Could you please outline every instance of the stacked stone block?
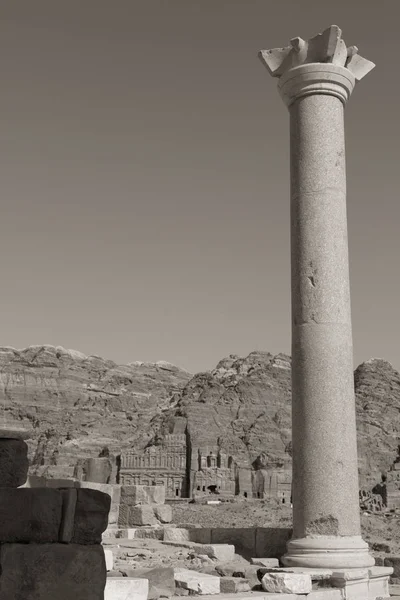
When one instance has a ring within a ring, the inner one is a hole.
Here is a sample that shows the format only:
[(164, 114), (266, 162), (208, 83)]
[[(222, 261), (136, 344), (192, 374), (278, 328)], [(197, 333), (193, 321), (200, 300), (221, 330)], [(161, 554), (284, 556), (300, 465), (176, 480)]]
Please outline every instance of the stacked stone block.
[(121, 491), (119, 511), (118, 526), (122, 528), (131, 528), (139, 526), (155, 526), (171, 522), (172, 520), (172, 511), (171, 506), (165, 504), (165, 486), (154, 486), (134, 485), (132, 486), (121, 486)]
[(97, 490), (68, 488), (35, 488), (21, 487), (26, 481), (28, 469), (27, 446), (24, 440), (30, 436), (27, 432), (15, 430), (0, 430), (0, 600), (103, 600), (106, 581), (106, 568), (104, 551), (101, 545), (101, 534), (107, 527), (110, 497)]

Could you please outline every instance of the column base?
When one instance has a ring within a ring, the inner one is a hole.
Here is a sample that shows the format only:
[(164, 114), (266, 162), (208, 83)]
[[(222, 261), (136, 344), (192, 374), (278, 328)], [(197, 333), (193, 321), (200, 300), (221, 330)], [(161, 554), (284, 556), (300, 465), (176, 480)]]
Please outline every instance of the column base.
[(375, 563), (374, 559), (369, 553), (369, 545), (359, 536), (319, 536), (317, 537), (308, 537), (301, 539), (295, 539), (288, 542), (287, 547), (287, 553), (282, 557), (281, 562), (288, 567), (297, 567), (331, 569), (355, 569), (372, 567)]

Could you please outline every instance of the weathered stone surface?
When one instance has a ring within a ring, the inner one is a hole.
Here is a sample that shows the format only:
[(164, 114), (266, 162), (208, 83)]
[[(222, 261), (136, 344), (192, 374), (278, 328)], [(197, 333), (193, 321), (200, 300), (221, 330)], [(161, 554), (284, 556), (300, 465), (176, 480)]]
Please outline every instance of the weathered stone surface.
[(138, 505), (129, 507), (128, 524), (129, 528), (135, 525), (156, 525), (158, 522), (156, 517), (154, 511), (153, 507), (149, 505)]
[(243, 578), (235, 577), (223, 577), (220, 581), (220, 593), (236, 593), (247, 592), (251, 590), (248, 580)]
[(144, 579), (119, 577), (114, 578), (112, 577), (107, 577), (104, 595), (104, 600), (147, 600), (148, 592), (148, 580)]
[(121, 486), (116, 484), (104, 484), (100, 483), (80, 481), (77, 486), (84, 489), (94, 489), (109, 495), (111, 499), (111, 503), (108, 518), (108, 522), (109, 526), (117, 525), (119, 512), (121, 493)]
[(181, 528), (169, 527), (164, 529), (163, 541), (184, 542), (190, 542), (189, 532), (187, 529)]
[(80, 487), (80, 483), (76, 478), (69, 479), (61, 478), (47, 479), (46, 477), (33, 475), (29, 475), (25, 484), (24, 487), (35, 488), (39, 487), (40, 488), (46, 487), (49, 488), (73, 488)]
[(140, 539), (152, 539), (163, 540), (164, 536), (164, 530), (161, 526), (157, 525), (158, 526), (147, 526), (139, 527), (135, 529), (127, 529), (126, 531), (127, 535), (125, 536), (131, 539), (137, 538)]
[(202, 544), (211, 544), (211, 535), (212, 529), (208, 528), (198, 527), (200, 528), (193, 528), (189, 529), (189, 537), (191, 541)]
[(169, 523), (173, 520), (172, 507), (169, 505), (158, 505), (154, 506), (153, 505), (154, 512), (157, 519), (162, 523)]
[(130, 486), (121, 486), (121, 499), (120, 497), (121, 504), (132, 506), (143, 504), (151, 504), (163, 505), (165, 502), (165, 486), (161, 485), (152, 486), (138, 485), (134, 485)]
[(368, 595), (370, 600), (375, 600), (375, 598), (389, 597), (390, 593), (389, 588), (389, 581), (390, 577), (393, 573), (393, 567), (384, 567), (374, 566), (369, 569), (368, 572), (369, 577), (368, 582)]
[(298, 574), (284, 573), (280, 573), (266, 573), (261, 580), (262, 586), (265, 591), (272, 593), (282, 593), (305, 594), (312, 592), (312, 583), (310, 575), (304, 574)]
[(82, 546), (71, 544), (2, 544), (0, 552), (0, 559), (2, 570), (0, 581), (0, 598), (7, 600), (66, 600), (98, 600), (102, 597), (106, 579), (106, 570), (104, 553), (101, 546)]
[(89, 489), (77, 489), (77, 495), (72, 542), (76, 544), (97, 544), (101, 543), (102, 533), (106, 530), (108, 521), (108, 516), (111, 500), (110, 496), (97, 490)]
[(233, 545), (225, 544), (213, 544), (207, 545), (193, 544), (193, 549), (196, 554), (204, 554), (219, 561), (224, 562), (228, 562), (234, 560), (235, 556), (235, 548)]
[(74, 531), (75, 513), (77, 498), (77, 489), (75, 488), (60, 489), (62, 496), (62, 520), (59, 535), (59, 542), (70, 543), (72, 539)]
[(215, 576), (188, 570), (179, 570), (179, 572), (175, 571), (175, 578), (176, 586), (183, 588), (201, 595), (212, 595), (220, 593), (220, 577)]
[(16, 488), (23, 485), (26, 481), (29, 467), (28, 456), (28, 447), (25, 441), (17, 439), (0, 438), (0, 487), (7, 487)]
[(260, 557), (271, 558), (280, 558), (286, 551), (286, 545), (292, 534), (292, 530), (288, 528), (279, 528), (265, 527), (265, 528), (256, 528), (256, 542), (255, 555)]
[(0, 438), (8, 439), (21, 440), (25, 440), (30, 439), (33, 433), (33, 429), (27, 429), (15, 427), (8, 427), (4, 426), (0, 428)]
[(334, 571), (331, 579), (331, 583), (334, 587), (339, 588), (342, 593), (342, 597), (349, 600), (363, 600), (368, 597), (369, 591), (369, 576), (368, 569), (348, 569), (346, 570), (342, 570)]
[(85, 481), (106, 484), (110, 483), (112, 475), (113, 466), (113, 462), (110, 457), (90, 457), (85, 460), (82, 464), (82, 469)]
[(53, 489), (45, 489), (39, 488), (35, 489), (23, 488), (19, 489), (5, 488), (0, 488), (0, 542), (35, 542), (39, 543), (52, 542), (58, 542), (62, 511), (62, 496), (60, 491)]

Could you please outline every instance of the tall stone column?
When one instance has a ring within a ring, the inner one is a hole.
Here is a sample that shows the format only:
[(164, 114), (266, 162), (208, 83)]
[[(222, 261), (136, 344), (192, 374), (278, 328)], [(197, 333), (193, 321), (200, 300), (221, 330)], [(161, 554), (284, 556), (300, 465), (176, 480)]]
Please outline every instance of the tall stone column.
[(371, 566), (375, 562), (361, 536), (360, 521), (356, 431), (348, 257), (344, 123), (344, 107), (356, 83), (375, 66), (360, 56), (356, 47), (346, 47), (338, 27), (332, 26), (307, 42), (299, 38), (292, 39), (290, 47), (261, 51), (260, 56), (272, 76), (279, 78), (279, 91), (290, 113), (291, 181), (292, 355), (293, 503), (293, 535), (283, 561), (286, 566), (345, 569)]

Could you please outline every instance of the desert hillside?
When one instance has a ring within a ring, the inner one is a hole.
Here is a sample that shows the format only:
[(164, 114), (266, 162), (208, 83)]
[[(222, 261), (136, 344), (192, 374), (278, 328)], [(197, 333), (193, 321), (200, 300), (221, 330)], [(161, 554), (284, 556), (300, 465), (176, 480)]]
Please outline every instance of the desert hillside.
[[(118, 365), (112, 361), (53, 346), (32, 346), (25, 349), (0, 348), (0, 420), (34, 429), (34, 437), (29, 443), (32, 472), (48, 470), (54, 476), (71, 474), (78, 458), (97, 455), (105, 447), (117, 455), (122, 449), (135, 448), (140, 449), (159, 440), (167, 430), (173, 417), (182, 416), (186, 418), (191, 443), (196, 446), (219, 446), (228, 449), (239, 464), (250, 465), (262, 452), (269, 465), (289, 466), (291, 461), (290, 400), (290, 357), (257, 351), (244, 358), (231, 356), (220, 361), (213, 371), (193, 375), (166, 362), (148, 363), (137, 362), (126, 365)], [(371, 487), (394, 461), (400, 441), (400, 375), (386, 360), (374, 359), (361, 364), (355, 371), (361, 485)]]

